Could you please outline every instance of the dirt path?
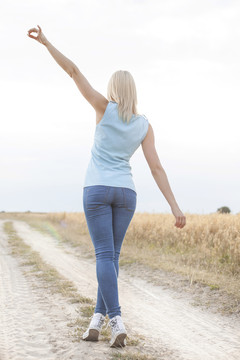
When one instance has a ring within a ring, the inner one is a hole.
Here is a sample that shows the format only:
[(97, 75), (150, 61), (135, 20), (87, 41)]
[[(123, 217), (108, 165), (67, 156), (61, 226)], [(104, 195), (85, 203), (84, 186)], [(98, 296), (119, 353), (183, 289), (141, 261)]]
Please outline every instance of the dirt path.
[(31, 277), (24, 274), (24, 266), (20, 267), (17, 259), (11, 255), (11, 251), (8, 245), (7, 235), (3, 232), (3, 222), (5, 221), (0, 220), (0, 360), (78, 360), (82, 359), (97, 360), (104, 360), (109, 359), (109, 354), (104, 351), (102, 344), (97, 344), (93, 348), (89, 342), (72, 342), (73, 338), (69, 332), (69, 328), (67, 324), (76, 318), (75, 304), (68, 304), (60, 295), (49, 292), (44, 283), (34, 281)]
[[(131, 277), (125, 273), (123, 269), (120, 269), (119, 280), (119, 294), (122, 314), (127, 330), (137, 332), (145, 336), (147, 344), (151, 345), (156, 352), (158, 348), (168, 349), (175, 352), (173, 359), (196, 360), (210, 360), (222, 359), (227, 360), (240, 359), (240, 324), (232, 321), (227, 317), (223, 317), (213, 313), (201, 310), (190, 305), (188, 300), (178, 298), (168, 289), (164, 289), (159, 286), (155, 286), (139, 278)], [(61, 244), (54, 238), (48, 235), (44, 235), (34, 230), (27, 224), (21, 221), (13, 221), (14, 227), (21, 238), (35, 250), (39, 252), (43, 259), (53, 266), (63, 275), (75, 283), (81, 294), (96, 299), (97, 286), (95, 264), (92, 260), (80, 259), (74, 256), (74, 250), (65, 244)]]
[(51, 344), (51, 333), (54, 333), (54, 325), (46, 314), (49, 310), (46, 305), (50, 305), (45, 300), (43, 295), (39, 298), (38, 293), (33, 291), (18, 266), (16, 259), (11, 256), (8, 246), (6, 236), (3, 232), (1, 222), (0, 238), (1, 236), (0, 247), (0, 274), (1, 278), (0, 287), (0, 360), (20, 358), (25, 359), (55, 359), (54, 348)]

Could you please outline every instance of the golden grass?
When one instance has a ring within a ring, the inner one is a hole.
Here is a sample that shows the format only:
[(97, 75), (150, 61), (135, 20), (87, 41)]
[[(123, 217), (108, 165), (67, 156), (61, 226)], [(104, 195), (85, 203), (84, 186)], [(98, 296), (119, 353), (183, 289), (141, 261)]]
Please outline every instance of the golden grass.
[[(175, 219), (172, 214), (161, 214), (135, 213), (126, 234), (120, 255), (120, 266), (133, 263), (145, 265), (153, 269), (160, 269), (177, 273), (188, 277), (190, 283), (198, 281), (207, 285), (212, 289), (224, 289), (228, 294), (232, 294), (240, 300), (239, 286), (240, 274), (240, 215), (214, 213), (209, 215), (185, 214), (187, 222), (183, 229), (174, 227)], [(94, 249), (90, 238), (84, 213), (64, 213), (27, 214), (19, 213), (10, 215), (16, 218), (23, 219), (33, 226), (60, 238), (74, 246), (80, 247), (84, 256), (94, 257)]]

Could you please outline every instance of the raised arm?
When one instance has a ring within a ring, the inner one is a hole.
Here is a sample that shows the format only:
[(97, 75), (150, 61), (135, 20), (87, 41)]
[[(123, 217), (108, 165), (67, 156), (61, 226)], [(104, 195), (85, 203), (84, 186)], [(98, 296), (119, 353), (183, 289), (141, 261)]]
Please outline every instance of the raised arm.
[(155, 142), (153, 128), (149, 122), (149, 126), (147, 134), (142, 142), (142, 149), (147, 162), (151, 171), (153, 177), (159, 188), (168, 202), (171, 208), (172, 212), (176, 219), (175, 226), (181, 228), (185, 226), (186, 222), (186, 218), (183, 214), (178, 205), (176, 201), (168, 181), (168, 179), (164, 169), (161, 164), (155, 147)]
[[(108, 100), (101, 94), (92, 87), (88, 81), (73, 62), (65, 56), (50, 43), (43, 33), (41, 27), (37, 25), (39, 29), (31, 28), (28, 32), (28, 36), (36, 40), (40, 43), (44, 45), (55, 60), (67, 73), (75, 82), (78, 88), (82, 94), (91, 105), (95, 109), (97, 114), (103, 114), (108, 103)], [(37, 37), (30, 35), (32, 31), (37, 33)]]

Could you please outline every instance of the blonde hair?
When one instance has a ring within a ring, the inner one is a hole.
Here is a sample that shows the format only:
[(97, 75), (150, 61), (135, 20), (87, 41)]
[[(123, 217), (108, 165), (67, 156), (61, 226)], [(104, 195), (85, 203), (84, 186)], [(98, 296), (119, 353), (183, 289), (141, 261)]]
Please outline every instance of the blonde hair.
[(138, 115), (137, 110), (137, 93), (134, 79), (130, 72), (122, 70), (117, 70), (119, 71), (114, 72), (111, 77), (108, 83), (107, 92), (107, 97), (109, 101), (115, 101), (118, 105), (118, 113), (120, 118), (125, 122), (129, 123), (131, 118), (133, 114)]

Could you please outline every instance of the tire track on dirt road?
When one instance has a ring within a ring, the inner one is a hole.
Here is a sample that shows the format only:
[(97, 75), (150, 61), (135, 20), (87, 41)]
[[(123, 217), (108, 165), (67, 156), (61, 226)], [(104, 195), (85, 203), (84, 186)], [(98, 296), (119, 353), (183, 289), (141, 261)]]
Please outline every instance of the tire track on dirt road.
[(46, 314), (35, 304), (40, 299), (36, 299), (36, 295), (30, 288), (25, 278), (19, 268), (16, 260), (10, 254), (7, 244), (7, 240), (4, 233), (0, 231), (1, 238), (0, 247), (0, 326), (0, 360), (15, 359), (36, 359), (36, 354), (39, 359), (55, 359), (53, 348), (49, 342), (48, 334), (46, 331), (46, 326), (51, 330), (51, 326), (47, 321)]

